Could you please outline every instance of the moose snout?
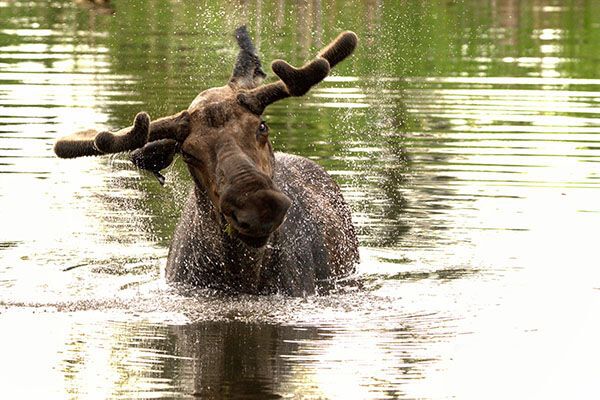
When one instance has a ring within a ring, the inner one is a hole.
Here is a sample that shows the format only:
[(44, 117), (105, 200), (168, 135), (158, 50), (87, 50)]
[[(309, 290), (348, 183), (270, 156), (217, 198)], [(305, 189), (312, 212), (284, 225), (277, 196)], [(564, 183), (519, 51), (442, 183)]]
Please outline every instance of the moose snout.
[(241, 195), (233, 193), (234, 189), (229, 189), (222, 198), (221, 205), (221, 210), (233, 226), (240, 234), (252, 237), (266, 237), (276, 230), (282, 223), (288, 210), (291, 205), (291, 200), (284, 194), (278, 190), (270, 189), (261, 189), (250, 193), (246, 193)]

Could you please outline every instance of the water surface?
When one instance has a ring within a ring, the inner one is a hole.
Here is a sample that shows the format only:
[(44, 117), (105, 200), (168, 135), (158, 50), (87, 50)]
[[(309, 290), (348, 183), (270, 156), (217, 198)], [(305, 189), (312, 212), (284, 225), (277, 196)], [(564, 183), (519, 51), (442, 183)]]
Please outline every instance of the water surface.
[[(0, 1), (0, 345), (2, 398), (322, 398), (326, 399), (469, 398), (594, 398), (598, 396), (600, 274), (596, 250), (600, 221), (600, 5), (593, 2), (532, 1), (280, 1), (274, 2), (114, 1), (113, 10), (79, 7), (67, 0), (39, 1)], [(56, 137), (92, 127), (123, 127), (142, 109), (157, 117), (185, 109), (200, 90), (227, 82), (236, 54), (232, 33), (237, 25), (246, 22), (266, 64), (279, 57), (299, 66), (342, 30), (351, 29), (362, 39), (358, 51), (306, 97), (278, 102), (266, 111), (275, 149), (314, 158), (334, 176), (351, 206), (362, 247), (357, 275), (329, 295), (301, 298), (238, 296), (170, 288), (162, 276), (170, 239), (191, 182), (180, 159), (166, 172), (167, 184), (162, 188), (152, 176), (135, 170), (125, 155), (71, 160), (56, 159), (51, 150)]]

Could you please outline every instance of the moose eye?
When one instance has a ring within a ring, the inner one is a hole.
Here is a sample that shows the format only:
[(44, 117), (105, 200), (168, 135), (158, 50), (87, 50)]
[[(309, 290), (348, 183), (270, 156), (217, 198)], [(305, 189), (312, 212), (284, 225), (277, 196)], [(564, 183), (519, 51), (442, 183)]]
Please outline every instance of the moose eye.
[(261, 122), (258, 129), (259, 133), (263, 133), (263, 134), (267, 132), (268, 131), (268, 127), (266, 123), (263, 121), (261, 121)]
[(262, 120), (259, 126), (256, 135), (257, 141), (262, 145), (266, 144), (268, 140), (268, 128), (267, 124), (263, 121)]

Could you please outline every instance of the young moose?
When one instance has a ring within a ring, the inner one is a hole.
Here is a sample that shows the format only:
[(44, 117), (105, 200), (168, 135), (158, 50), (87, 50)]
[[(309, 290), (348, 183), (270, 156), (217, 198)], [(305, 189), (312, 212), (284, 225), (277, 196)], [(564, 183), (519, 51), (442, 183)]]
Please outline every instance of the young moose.
[(265, 74), (245, 26), (235, 30), (240, 50), (232, 76), (226, 86), (209, 89), (199, 94), (186, 111), (153, 121), (143, 112), (136, 115), (133, 126), (115, 132), (88, 130), (59, 139), (53, 148), (59, 157), (67, 158), (132, 151), (131, 158), (136, 166), (153, 172), (162, 184), (165, 180), (159, 172), (171, 163), (176, 153), (181, 154), (195, 183), (174, 234), (169, 253), (166, 274), (169, 281), (236, 292), (257, 293), (312, 294), (319, 289), (319, 283), (352, 273), (358, 258), (357, 242), (349, 209), (337, 185), (321, 167), (306, 158), (282, 153), (274, 153), (268, 137), (269, 128), (261, 116), (266, 107), (276, 101), (292, 96), (301, 96), (326, 77), (331, 68), (351, 54), (357, 45), (357, 36), (351, 32), (343, 32), (312, 61), (298, 69), (281, 60), (272, 62), (272, 70), (280, 78), (277, 82), (262, 85)]

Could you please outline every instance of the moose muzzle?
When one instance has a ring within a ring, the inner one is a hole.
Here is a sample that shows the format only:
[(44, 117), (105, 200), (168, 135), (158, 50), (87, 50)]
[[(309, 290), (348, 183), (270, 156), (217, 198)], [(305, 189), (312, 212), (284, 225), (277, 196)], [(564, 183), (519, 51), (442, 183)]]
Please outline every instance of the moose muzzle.
[(291, 200), (284, 194), (280, 191), (274, 188), (263, 188), (248, 192), (241, 192), (235, 185), (228, 188), (222, 196), (220, 203), (220, 208), (227, 221), (234, 229), (237, 234), (238, 238), (248, 245), (255, 247), (260, 247), (266, 244), (270, 236), (283, 222), (287, 212), (291, 204)]

